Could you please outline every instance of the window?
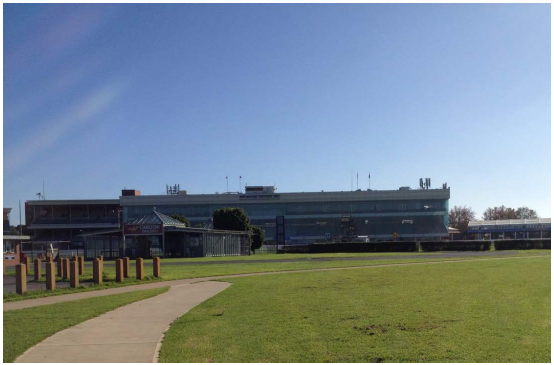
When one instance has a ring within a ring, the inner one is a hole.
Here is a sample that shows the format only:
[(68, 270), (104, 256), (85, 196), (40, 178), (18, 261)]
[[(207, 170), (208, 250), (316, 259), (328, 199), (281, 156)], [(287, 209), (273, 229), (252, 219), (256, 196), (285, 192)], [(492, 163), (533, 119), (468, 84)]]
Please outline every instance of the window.
[(8, 240), (4, 240), (6, 241), (3, 241), (3, 252), (6, 253), (14, 253), (14, 245), (13, 241)]

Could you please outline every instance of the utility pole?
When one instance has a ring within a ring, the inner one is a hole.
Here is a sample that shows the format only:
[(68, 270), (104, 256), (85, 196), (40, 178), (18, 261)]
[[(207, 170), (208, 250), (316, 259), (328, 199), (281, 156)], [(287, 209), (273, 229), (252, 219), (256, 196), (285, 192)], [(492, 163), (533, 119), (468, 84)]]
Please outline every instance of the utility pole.
[(239, 176), (239, 192), (242, 193), (242, 186), (241, 179), (242, 181), (242, 176)]
[(228, 181), (228, 176), (226, 176), (227, 191), (227, 194), (229, 192)]
[(370, 191), (370, 173), (368, 173), (368, 188)]
[(21, 200), (19, 200), (19, 216), (20, 226), (19, 224), (20, 228), (20, 236), (22, 236), (22, 227), (21, 210)]

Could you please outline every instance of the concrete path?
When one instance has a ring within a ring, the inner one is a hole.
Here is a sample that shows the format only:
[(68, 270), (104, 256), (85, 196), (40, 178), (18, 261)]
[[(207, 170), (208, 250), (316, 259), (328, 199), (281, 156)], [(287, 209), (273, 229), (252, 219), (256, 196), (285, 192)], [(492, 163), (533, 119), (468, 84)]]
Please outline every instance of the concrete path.
[(259, 276), (280, 274), (325, 271), (360, 269), (367, 269), (397, 266), (436, 264), (457, 263), (481, 261), (521, 259), (543, 257), (550, 257), (550, 255), (541, 255), (506, 257), (495, 257), (474, 259), (458, 260), (443, 260), (406, 263), (387, 264), (330, 268), (279, 271), (255, 273), (238, 274), (197, 278), (155, 282), (146, 284), (141, 284), (109, 289), (98, 290), (72, 294), (61, 295), (3, 303), (3, 310), (7, 311), (76, 300), (109, 295), (169, 286), (171, 287), (186, 284), (197, 283), (206, 281), (249, 276)]
[(21, 363), (56, 362), (69, 363), (88, 362), (100, 363), (104, 362), (117, 363), (156, 362), (164, 333), (169, 327), (172, 322), (200, 303), (230, 286), (230, 283), (208, 281), (203, 283), (176, 285), (172, 286), (168, 292), (155, 297), (133, 303), (117, 309), (57, 333), (28, 350), (15, 361)]

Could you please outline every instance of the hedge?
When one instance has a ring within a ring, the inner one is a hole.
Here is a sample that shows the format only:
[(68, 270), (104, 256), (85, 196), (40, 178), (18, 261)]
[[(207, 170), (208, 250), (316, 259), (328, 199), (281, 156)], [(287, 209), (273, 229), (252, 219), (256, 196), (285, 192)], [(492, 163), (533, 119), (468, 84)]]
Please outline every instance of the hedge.
[(421, 251), (425, 252), (438, 251), (489, 251), (491, 247), (491, 241), (479, 240), (481, 241), (420, 241), (420, 247)]
[(494, 245), (496, 250), (514, 250), (537, 249), (551, 249), (551, 239), (523, 239), (519, 240), (495, 240)]
[(418, 246), (416, 242), (412, 241), (396, 241), (394, 242), (389, 242), (349, 243), (308, 244), (304, 245), (285, 245), (281, 252), (286, 253), (346, 253), (369, 252), (418, 252)]

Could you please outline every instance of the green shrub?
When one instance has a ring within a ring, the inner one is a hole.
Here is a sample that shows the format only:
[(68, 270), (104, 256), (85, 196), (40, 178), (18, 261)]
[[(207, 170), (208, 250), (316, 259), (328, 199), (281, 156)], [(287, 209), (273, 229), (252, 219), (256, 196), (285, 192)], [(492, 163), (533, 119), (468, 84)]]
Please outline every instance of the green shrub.
[(441, 251), (489, 251), (491, 247), (491, 241), (486, 241), (483, 240), (479, 241), (423, 241), (419, 242), (420, 250), (424, 252)]
[(367, 252), (417, 252), (418, 248), (416, 242), (412, 241), (384, 241), (382, 242), (356, 243), (358, 242), (340, 243), (317, 244), (297, 245), (288, 245), (283, 248), (283, 253), (344, 253)]
[(551, 238), (547, 239), (532, 239), (510, 240), (495, 240), (494, 245), (496, 250), (515, 250), (538, 249), (551, 249)]

